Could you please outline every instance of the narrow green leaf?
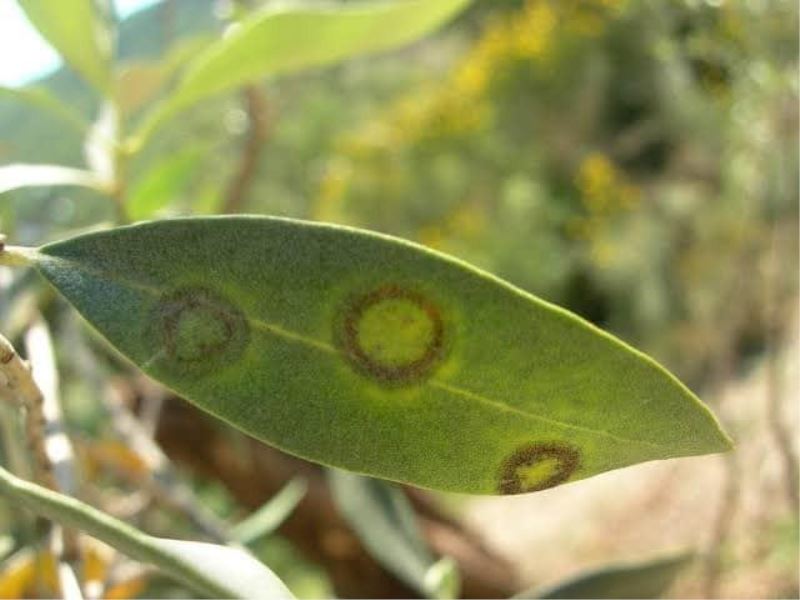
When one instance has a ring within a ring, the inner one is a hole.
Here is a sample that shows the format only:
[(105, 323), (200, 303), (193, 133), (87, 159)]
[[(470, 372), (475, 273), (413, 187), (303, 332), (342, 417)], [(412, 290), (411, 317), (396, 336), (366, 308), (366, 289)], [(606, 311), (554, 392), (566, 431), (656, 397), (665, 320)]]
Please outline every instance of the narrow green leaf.
[(690, 552), (633, 564), (622, 564), (610, 565), (578, 575), (574, 578), (539, 591), (534, 590), (515, 596), (515, 598), (567, 599), (635, 599), (660, 598), (666, 593), (680, 572), (692, 562), (693, 556)]
[(129, 216), (134, 220), (140, 220), (150, 217), (179, 198), (186, 190), (192, 175), (197, 168), (205, 149), (197, 146), (196, 141), (193, 147), (166, 158), (157, 163), (151, 168), (134, 184), (129, 192), (126, 204)]
[(133, 527), (71, 497), (64, 496), (32, 483), (19, 479), (0, 466), (0, 495), (36, 514), (84, 532), (112, 546), (134, 559), (152, 564), (169, 576), (177, 578), (197, 592), (214, 598), (290, 598), (294, 597), (270, 570), (248, 553), (239, 549), (211, 544), (153, 537), (138, 530)]
[(250, 544), (259, 538), (272, 533), (283, 523), (294, 510), (303, 498), (307, 490), (307, 481), (297, 478), (287, 483), (279, 492), (255, 512), (232, 528), (231, 532), (232, 538), (242, 544)]
[(440, 26), (466, 6), (470, 0), (385, 0), (378, 2), (353, 2), (346, 4), (299, 4), (268, 5), (234, 25), (223, 38), (211, 45), (192, 62), (173, 93), (145, 122), (136, 138), (146, 138), (162, 122), (180, 110), (208, 96), (235, 89), (257, 79), (333, 63), (357, 55), (382, 51), (410, 43)]
[(106, 189), (105, 184), (101, 181), (91, 172), (83, 170), (53, 165), (13, 164), (0, 167), (0, 194), (6, 192), (26, 187), (59, 186), (79, 186), (94, 189), (102, 192)]
[(328, 476), (334, 498), (342, 514), (373, 557), (388, 570), (411, 587), (428, 597), (456, 597), (449, 595), (453, 590), (447, 577), (441, 577), (441, 563), (437, 561), (427, 546), (418, 528), (415, 514), (408, 500), (401, 490), (389, 483), (332, 468)]
[(147, 373), (204, 409), (255, 437), (312, 461), (434, 489), (490, 494), (534, 491), (643, 461), (727, 450), (732, 446), (708, 409), (687, 389), (651, 359), (569, 313), (459, 261), (402, 240), (355, 229), (268, 217), (222, 217), (163, 220), (84, 235), (24, 255), (112, 344)]
[(110, 36), (101, 18), (96, 12), (93, 0), (17, 0), (27, 17), (45, 39), (59, 52), (66, 62), (90, 83), (103, 93), (110, 89), (110, 67), (111, 45)]
[(44, 88), (34, 87), (13, 88), (0, 86), (0, 97), (15, 101), (23, 105), (41, 110), (57, 118), (81, 135), (85, 134), (88, 129), (89, 125), (84, 117), (70, 106), (64, 103)]

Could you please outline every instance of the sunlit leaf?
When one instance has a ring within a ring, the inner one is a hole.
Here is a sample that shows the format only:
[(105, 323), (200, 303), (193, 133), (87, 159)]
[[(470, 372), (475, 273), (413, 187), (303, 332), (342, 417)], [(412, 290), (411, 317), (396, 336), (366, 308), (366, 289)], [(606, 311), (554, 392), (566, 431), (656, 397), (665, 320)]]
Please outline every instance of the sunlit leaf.
[(310, 460), (371, 475), (436, 489), (485, 494), (513, 494), (535, 491), (643, 461), (728, 450), (731, 445), (708, 409), (686, 388), (651, 359), (573, 315), (459, 261), (402, 240), (348, 228), (267, 217), (224, 217), (165, 220), (84, 235), (30, 252), (6, 252), (8, 264), (30, 261), (112, 344), (147, 373), (204, 409), (255, 437)]
[(250, 544), (259, 538), (274, 532), (294, 510), (303, 498), (307, 490), (307, 483), (301, 479), (293, 479), (282, 488), (276, 495), (271, 498), (261, 507), (251, 515), (231, 529), (231, 537), (242, 544)]
[(68, 527), (76, 528), (104, 542), (135, 559), (155, 565), (167, 575), (181, 581), (199, 593), (222, 598), (292, 598), (291, 594), (274, 574), (250, 554), (240, 549), (205, 543), (159, 538), (145, 534), (127, 524), (73, 498), (62, 495), (32, 483), (19, 479), (0, 466), (0, 494), (21, 507)]
[(419, 530), (413, 509), (403, 492), (392, 484), (332, 468), (328, 473), (334, 499), (343, 515), (373, 557), (387, 569), (412, 588), (429, 597), (457, 597), (452, 585), (442, 585), (450, 582), (438, 573), (444, 563), (439, 563), (430, 551)]
[(96, 175), (91, 172), (84, 170), (53, 165), (21, 164), (12, 164), (10, 165), (0, 166), (0, 193), (27, 187), (60, 186), (80, 186), (102, 191), (106, 189), (105, 183), (100, 180)]
[(353, 2), (346, 4), (267, 4), (264, 8), (249, 15), (232, 27), (222, 39), (210, 45), (190, 64), (175, 90), (147, 121), (139, 135), (144, 138), (161, 122), (182, 109), (206, 97), (234, 89), (261, 78), (328, 64), (358, 55), (386, 50), (412, 42), (438, 27), (466, 6), (470, 0), (387, 0), (379, 2)]
[(17, 0), (27, 17), (45, 39), (58, 51), (68, 64), (99, 90), (103, 92), (108, 91), (110, 82), (110, 66), (111, 46), (110, 37), (101, 17), (97, 14), (93, 0)]
[(692, 561), (692, 554), (680, 554), (635, 564), (621, 564), (611, 565), (578, 575), (574, 578), (539, 591), (533, 590), (514, 597), (518, 598), (565, 599), (631, 599), (660, 598), (667, 592), (677, 576)]

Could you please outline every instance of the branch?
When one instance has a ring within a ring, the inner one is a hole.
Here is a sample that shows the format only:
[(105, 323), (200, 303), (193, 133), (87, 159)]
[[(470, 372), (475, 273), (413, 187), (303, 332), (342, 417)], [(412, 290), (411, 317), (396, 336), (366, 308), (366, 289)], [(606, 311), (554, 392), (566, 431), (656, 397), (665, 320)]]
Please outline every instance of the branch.
[[(52, 342), (46, 324), (39, 316), (26, 333), (26, 346), (33, 363), (33, 369), (29, 368), (6, 339), (0, 335), (0, 368), (5, 376), (5, 395), (14, 399), (17, 405), (25, 409), (27, 439), (34, 457), (39, 478), (50, 488), (74, 495), (77, 491), (72, 447), (64, 431), (58, 395), (58, 379), (53, 354)], [(54, 525), (51, 531), (50, 547), (56, 562), (57, 573), (61, 591), (65, 598), (73, 600), (82, 598), (74, 566), (81, 559), (76, 533)]]
[(247, 138), (242, 148), (240, 158), (237, 169), (230, 181), (225, 196), (221, 212), (226, 214), (241, 212), (248, 192), (254, 181), (257, 171), (258, 164), (263, 151), (264, 144), (268, 136), (268, 114), (266, 98), (262, 90), (255, 86), (247, 86), (242, 93), (248, 119)]

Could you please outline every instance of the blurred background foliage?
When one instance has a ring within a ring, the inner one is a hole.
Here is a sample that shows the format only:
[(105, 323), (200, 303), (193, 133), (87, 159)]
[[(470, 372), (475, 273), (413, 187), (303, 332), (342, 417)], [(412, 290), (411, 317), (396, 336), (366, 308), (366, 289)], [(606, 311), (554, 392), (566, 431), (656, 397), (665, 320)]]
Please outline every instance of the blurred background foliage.
[[(573, 310), (656, 357), (702, 394), (747, 368), (790, 339), (796, 310), (798, 277), (798, 6), (794, 0), (510, 0), (478, 3), (436, 35), (403, 50), (270, 81), (193, 106), (171, 121), (126, 168), (125, 202), (131, 220), (177, 215), (243, 212), (307, 218), (368, 228), (408, 238), (467, 260), (538, 295)], [(185, 61), (222, 30), (238, 8), (221, 2), (164, 0), (120, 23), (118, 46), (122, 68), (115, 84), (123, 115), (133, 124)], [(118, 219), (114, 204), (99, 194), (71, 188), (40, 188), (8, 192), (0, 202), (1, 229), (19, 244), (37, 244)], [(0, 162), (83, 164), (82, 136), (53, 118), (0, 96)], [(74, 429), (88, 435), (104, 426), (93, 403), (82, 348), (97, 344), (78, 335), (74, 317), (63, 317), (59, 333), (65, 392)], [(302, 561), (284, 539), (269, 539), (269, 563), (303, 595), (330, 594), (323, 572)], [(96, 96), (66, 67), (35, 84), (54, 93), (90, 123), (100, 110)], [(797, 555), (795, 512), (776, 525), (775, 547), (791, 577)], [(194, 482), (202, 497), (224, 515), (239, 510), (227, 491), (215, 481)]]
[[(788, 229), (787, 257), (795, 261), (797, 205), (797, 8), (793, 2), (535, 1), (479, 4), (437, 37), (398, 53), (362, 59), (263, 85), (264, 146), (238, 211), (308, 218), (360, 226), (406, 237), (468, 260), (539, 295), (571, 309), (657, 355), (691, 383), (700, 385), (712, 358), (733, 289), (750, 324), (734, 342), (742, 353), (757, 353), (764, 345), (758, 286), (738, 285), (742, 259), (757, 262), (768, 250), (774, 226)], [(168, 125), (151, 146), (129, 166), (128, 200), (132, 218), (221, 212), (248, 128), (248, 106), (235, 95), (194, 106)], [(124, 67), (118, 82), (124, 112), (135, 118), (165, 79), (219, 27), (224, 5), (203, 1), (168, 2), (134, 15), (122, 25), (119, 46)], [(81, 192), (45, 189), (6, 195), (4, 230), (24, 242), (38, 243), (115, 216), (107, 200)], [(81, 138), (32, 110), (0, 99), (1, 161), (80, 165)], [(91, 121), (97, 108), (93, 94), (66, 69), (40, 81)], [(796, 270), (786, 267), (786, 288), (796, 287)]]

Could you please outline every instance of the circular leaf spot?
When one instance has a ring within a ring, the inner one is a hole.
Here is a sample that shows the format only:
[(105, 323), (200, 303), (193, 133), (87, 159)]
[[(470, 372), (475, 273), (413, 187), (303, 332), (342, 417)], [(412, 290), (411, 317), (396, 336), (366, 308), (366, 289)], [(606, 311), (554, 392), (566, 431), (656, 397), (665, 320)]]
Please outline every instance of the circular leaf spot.
[(444, 326), (437, 306), (420, 293), (393, 284), (383, 286), (351, 300), (345, 312), (340, 340), (345, 355), (357, 369), (382, 382), (393, 384), (409, 384), (428, 376), (440, 361), (443, 351)]
[(542, 490), (564, 483), (580, 465), (580, 454), (576, 448), (559, 442), (549, 442), (547, 443), (535, 443), (521, 448), (504, 461), (501, 470), (499, 492), (503, 494), (517, 494)]
[(191, 287), (178, 290), (162, 298), (156, 309), (156, 323), (168, 363), (177, 367), (194, 370), (206, 370), (237, 359), (243, 351), (249, 338), (249, 327), (241, 310), (221, 295), (208, 289)]

